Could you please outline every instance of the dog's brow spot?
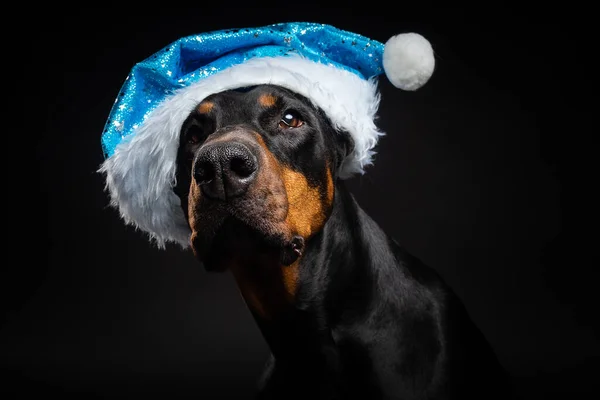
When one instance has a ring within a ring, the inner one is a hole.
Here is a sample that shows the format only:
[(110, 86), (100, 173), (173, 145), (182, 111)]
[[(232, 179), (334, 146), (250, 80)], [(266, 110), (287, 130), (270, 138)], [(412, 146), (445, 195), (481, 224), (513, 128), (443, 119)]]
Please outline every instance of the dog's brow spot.
[(202, 114), (208, 114), (214, 107), (214, 103), (213, 103), (209, 101), (203, 101), (198, 107), (198, 112)]
[(275, 105), (277, 101), (277, 97), (271, 94), (263, 94), (259, 96), (258, 100), (259, 104), (265, 107), (271, 107)]

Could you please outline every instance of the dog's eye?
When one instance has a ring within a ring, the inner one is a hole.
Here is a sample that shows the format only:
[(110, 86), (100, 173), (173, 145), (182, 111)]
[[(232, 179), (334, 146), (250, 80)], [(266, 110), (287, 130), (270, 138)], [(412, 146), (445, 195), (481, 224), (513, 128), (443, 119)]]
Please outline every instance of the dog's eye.
[(279, 123), (279, 127), (282, 129), (294, 128), (298, 128), (304, 124), (297, 112), (293, 111), (286, 111), (283, 115)]
[(202, 128), (196, 125), (192, 125), (188, 130), (186, 133), (186, 140), (188, 144), (193, 145), (199, 144), (203, 139), (204, 138), (204, 134)]

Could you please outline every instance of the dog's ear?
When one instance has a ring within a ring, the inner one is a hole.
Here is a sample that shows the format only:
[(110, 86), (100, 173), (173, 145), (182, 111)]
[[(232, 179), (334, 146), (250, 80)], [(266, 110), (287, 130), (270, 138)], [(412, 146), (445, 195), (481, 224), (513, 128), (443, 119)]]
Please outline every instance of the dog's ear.
[(351, 136), (347, 131), (343, 130), (336, 130), (334, 135), (335, 161), (335, 170), (337, 174), (345, 158), (353, 152), (355, 147), (354, 141)]
[(325, 123), (326, 128), (322, 131), (325, 133), (326, 142), (328, 147), (334, 149), (334, 150), (330, 156), (332, 159), (332, 163), (334, 167), (332, 172), (337, 176), (344, 161), (354, 150), (355, 144), (349, 132), (335, 125), (327, 115), (321, 108), (317, 108), (317, 112), (320, 117)]

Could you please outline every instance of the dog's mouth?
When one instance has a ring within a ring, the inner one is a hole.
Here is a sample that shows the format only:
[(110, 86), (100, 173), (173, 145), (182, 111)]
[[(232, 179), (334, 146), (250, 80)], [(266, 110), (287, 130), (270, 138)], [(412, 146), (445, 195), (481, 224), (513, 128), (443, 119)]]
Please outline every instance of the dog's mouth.
[(261, 224), (254, 224), (250, 222), (246, 222), (231, 213), (223, 213), (220, 218), (213, 214), (211, 219), (205, 219), (202, 229), (193, 229), (191, 245), (196, 258), (201, 262), (207, 271), (223, 271), (228, 269), (234, 264), (253, 262), (260, 260), (269, 260), (271, 264), (286, 266), (293, 264), (302, 254), (305, 245), (303, 237), (297, 235), (287, 239), (285, 235), (272, 232), (266, 232), (261, 228)]

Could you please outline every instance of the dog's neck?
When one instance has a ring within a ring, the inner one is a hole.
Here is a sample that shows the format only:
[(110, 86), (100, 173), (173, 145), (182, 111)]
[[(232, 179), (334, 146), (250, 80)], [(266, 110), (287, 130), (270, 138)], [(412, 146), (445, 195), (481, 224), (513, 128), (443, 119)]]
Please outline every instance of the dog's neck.
[[(352, 290), (352, 296), (370, 296), (372, 286), (364, 284), (370, 280), (370, 268), (369, 249), (365, 248), (365, 243), (374, 243), (365, 236), (382, 232), (372, 232), (363, 219), (368, 218), (356, 203), (343, 183), (337, 183), (332, 214), (321, 231), (307, 241), (304, 255), (291, 266), (280, 266), (276, 258), (246, 259), (231, 270), (239, 288), (263, 335), (276, 359), (296, 362), (300, 359), (315, 361), (315, 356), (324, 360), (332, 356), (328, 350), (333, 344), (331, 327), (342, 319), (341, 310), (345, 308), (346, 294)], [(335, 362), (329, 359), (326, 363)]]

